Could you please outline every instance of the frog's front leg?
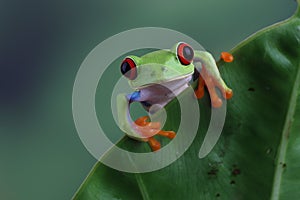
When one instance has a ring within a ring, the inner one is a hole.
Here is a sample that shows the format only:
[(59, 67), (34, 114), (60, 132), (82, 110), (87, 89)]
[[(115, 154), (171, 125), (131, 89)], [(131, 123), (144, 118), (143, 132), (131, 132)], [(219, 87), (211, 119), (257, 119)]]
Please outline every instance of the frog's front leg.
[(218, 95), (215, 87), (218, 87), (222, 93), (222, 94), (225, 99), (229, 99), (231, 98), (233, 94), (232, 90), (228, 87), (227, 86), (221, 77), (217, 66), (214, 59), (211, 54), (205, 51), (196, 51), (195, 54), (194, 63), (197, 70), (200, 73), (198, 81), (198, 86), (195, 92), (197, 98), (202, 98), (204, 94), (204, 86), (205, 84), (207, 88), (210, 95), (211, 100), (212, 104), (213, 107), (217, 108), (222, 106), (222, 101), (220, 97)]
[(140, 93), (141, 92), (137, 91), (133, 93), (128, 95), (121, 94), (117, 96), (117, 104), (119, 125), (122, 131), (123, 131), (130, 137), (137, 140), (143, 141), (148, 143), (153, 151), (159, 150), (161, 147), (160, 143), (153, 137), (156, 135), (161, 135), (167, 137), (171, 139), (175, 137), (175, 132), (171, 131), (162, 131), (161, 126), (159, 122), (148, 122), (149, 118), (148, 116), (141, 117), (134, 121), (132, 119), (130, 115), (130, 104), (134, 102), (140, 102), (145, 101), (141, 96), (140, 98)]

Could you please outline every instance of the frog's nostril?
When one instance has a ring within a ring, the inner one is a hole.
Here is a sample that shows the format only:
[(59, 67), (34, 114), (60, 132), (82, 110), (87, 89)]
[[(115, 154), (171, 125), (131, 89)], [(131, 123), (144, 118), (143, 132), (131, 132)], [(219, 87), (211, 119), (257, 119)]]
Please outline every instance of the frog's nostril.
[(167, 67), (163, 66), (161, 68), (162, 73), (163, 72), (167, 72), (168, 71)]

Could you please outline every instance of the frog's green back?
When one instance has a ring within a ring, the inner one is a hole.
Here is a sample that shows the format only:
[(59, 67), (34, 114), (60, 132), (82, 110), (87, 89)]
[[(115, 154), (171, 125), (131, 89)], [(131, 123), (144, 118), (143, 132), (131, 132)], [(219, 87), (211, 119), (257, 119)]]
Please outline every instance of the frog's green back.
[(133, 59), (137, 62), (137, 75), (136, 79), (128, 81), (132, 88), (139, 88), (143, 87), (147, 85), (161, 83), (173, 80), (182, 78), (187, 76), (193, 74), (194, 70), (193, 64), (187, 65), (182, 65), (173, 51), (169, 50), (157, 50), (144, 55), (141, 57)]

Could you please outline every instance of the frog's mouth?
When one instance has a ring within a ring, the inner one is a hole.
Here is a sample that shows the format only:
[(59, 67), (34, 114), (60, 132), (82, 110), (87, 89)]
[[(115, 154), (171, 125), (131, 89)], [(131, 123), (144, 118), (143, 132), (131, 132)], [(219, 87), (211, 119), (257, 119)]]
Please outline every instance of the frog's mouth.
[(172, 91), (177, 90), (177, 89), (182, 87), (182, 86), (186, 85), (190, 82), (192, 78), (192, 74), (188, 74), (180, 77), (176, 77), (172, 79), (170, 79), (166, 81), (161, 81), (154, 83), (150, 83), (137, 87), (133, 87), (133, 89), (139, 90), (147, 88), (154, 86), (160, 85), (165, 87)]

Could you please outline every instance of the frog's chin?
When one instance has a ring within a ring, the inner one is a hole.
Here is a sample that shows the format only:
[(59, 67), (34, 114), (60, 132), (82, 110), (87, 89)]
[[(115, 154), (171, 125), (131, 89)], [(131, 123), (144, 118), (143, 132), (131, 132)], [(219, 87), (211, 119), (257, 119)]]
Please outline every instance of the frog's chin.
[(169, 79), (166, 81), (162, 81), (154, 83), (145, 84), (137, 87), (133, 87), (133, 89), (138, 90), (139, 90), (150, 87), (156, 85), (161, 85), (169, 87), (175, 86), (175, 87), (179, 85), (183, 85), (189, 83), (192, 77), (192, 74), (188, 74), (188, 75), (177, 77), (170, 79)]

